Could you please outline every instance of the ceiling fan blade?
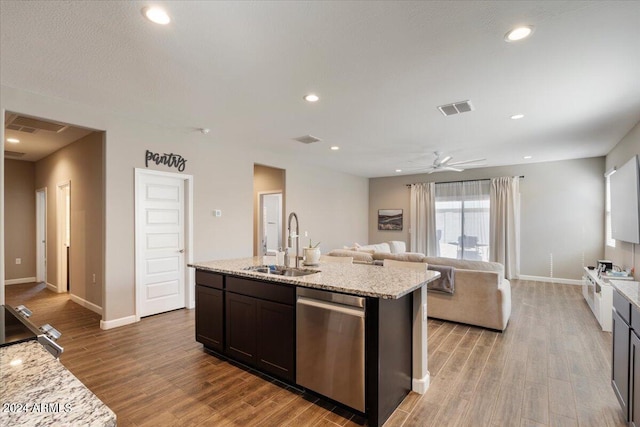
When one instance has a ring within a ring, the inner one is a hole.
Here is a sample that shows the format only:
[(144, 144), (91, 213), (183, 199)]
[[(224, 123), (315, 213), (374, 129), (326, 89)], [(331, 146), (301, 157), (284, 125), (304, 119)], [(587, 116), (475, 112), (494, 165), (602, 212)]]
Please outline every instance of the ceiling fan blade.
[(464, 171), (464, 169), (448, 166), (442, 168), (439, 170), (444, 170), (451, 171), (460, 172)]
[(461, 161), (450, 163), (449, 166), (454, 166), (458, 165), (469, 164), (477, 162), (482, 162), (486, 161), (486, 158), (482, 158), (480, 159), (476, 159)]

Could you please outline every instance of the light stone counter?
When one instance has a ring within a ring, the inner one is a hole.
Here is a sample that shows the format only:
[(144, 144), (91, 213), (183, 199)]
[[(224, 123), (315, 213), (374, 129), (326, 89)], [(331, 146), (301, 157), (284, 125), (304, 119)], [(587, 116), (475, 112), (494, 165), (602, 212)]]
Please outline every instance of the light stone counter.
[(116, 426), (116, 415), (57, 360), (36, 341), (30, 341), (0, 348), (0, 426)]
[(387, 299), (398, 299), (420, 288), (429, 282), (439, 277), (440, 273), (430, 270), (425, 272), (408, 269), (359, 264), (327, 262), (322, 257), (318, 266), (300, 267), (321, 271), (317, 273), (298, 277), (288, 277), (245, 270), (248, 266), (269, 265), (274, 264), (274, 257), (255, 257), (247, 258), (192, 263), (188, 265), (198, 269), (273, 282), (363, 296)]
[(615, 280), (611, 279), (610, 283), (617, 291), (629, 301), (638, 309), (640, 310), (640, 282), (636, 281)]

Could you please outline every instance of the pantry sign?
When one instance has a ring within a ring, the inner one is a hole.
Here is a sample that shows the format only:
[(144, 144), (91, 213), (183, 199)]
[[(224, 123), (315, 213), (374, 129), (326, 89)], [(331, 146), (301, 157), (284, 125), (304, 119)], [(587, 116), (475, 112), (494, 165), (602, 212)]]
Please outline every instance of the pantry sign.
[(170, 167), (175, 167), (179, 172), (183, 172), (185, 169), (187, 160), (180, 155), (172, 153), (156, 153), (146, 150), (145, 159), (145, 167), (149, 168), (149, 162), (154, 163), (157, 165), (161, 164)]

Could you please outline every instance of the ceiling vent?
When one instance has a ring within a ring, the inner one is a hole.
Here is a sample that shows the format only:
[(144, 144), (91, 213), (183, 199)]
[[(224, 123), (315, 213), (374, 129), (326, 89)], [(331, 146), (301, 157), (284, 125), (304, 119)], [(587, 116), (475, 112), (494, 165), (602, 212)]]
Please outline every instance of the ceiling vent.
[(306, 135), (293, 139), (295, 140), (302, 143), (307, 144), (309, 144), (321, 141), (321, 139), (315, 137), (310, 135)]
[(24, 156), (26, 154), (21, 152), (9, 151), (5, 150), (4, 153), (4, 157), (7, 158), (20, 158)]
[(6, 128), (12, 130), (30, 133), (35, 133), (41, 130), (52, 132), (59, 133), (68, 128), (68, 125), (58, 123), (39, 119), (32, 118), (15, 114), (11, 114), (6, 123)]
[(449, 116), (463, 113), (475, 110), (474, 109), (470, 101), (466, 100), (467, 101), (463, 101), (450, 104), (442, 105), (437, 107), (441, 113), (445, 116)]

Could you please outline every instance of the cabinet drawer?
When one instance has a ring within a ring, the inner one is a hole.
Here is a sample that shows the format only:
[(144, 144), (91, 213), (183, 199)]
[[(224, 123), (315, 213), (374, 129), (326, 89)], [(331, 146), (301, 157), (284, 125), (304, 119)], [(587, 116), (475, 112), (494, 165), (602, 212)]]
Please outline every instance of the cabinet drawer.
[(196, 270), (195, 282), (199, 285), (220, 289), (224, 289), (224, 276), (216, 273), (200, 270)]
[(627, 324), (631, 324), (631, 303), (625, 298), (616, 290), (614, 288), (613, 297), (613, 306), (618, 314)]
[(230, 276), (226, 277), (226, 287), (227, 291), (254, 297), (266, 300), (283, 303), (284, 304), (293, 305), (295, 301), (295, 287), (291, 287), (284, 285), (273, 284), (261, 281), (247, 279)]

